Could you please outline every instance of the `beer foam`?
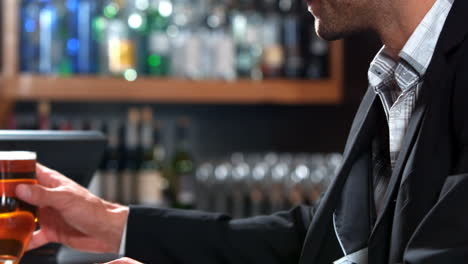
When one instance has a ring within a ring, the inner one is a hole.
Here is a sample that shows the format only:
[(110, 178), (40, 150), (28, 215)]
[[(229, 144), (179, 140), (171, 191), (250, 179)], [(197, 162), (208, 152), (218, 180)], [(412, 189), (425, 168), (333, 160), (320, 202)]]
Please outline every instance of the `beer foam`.
[(36, 154), (35, 152), (27, 151), (0, 151), (0, 160), (36, 160), (37, 155)]

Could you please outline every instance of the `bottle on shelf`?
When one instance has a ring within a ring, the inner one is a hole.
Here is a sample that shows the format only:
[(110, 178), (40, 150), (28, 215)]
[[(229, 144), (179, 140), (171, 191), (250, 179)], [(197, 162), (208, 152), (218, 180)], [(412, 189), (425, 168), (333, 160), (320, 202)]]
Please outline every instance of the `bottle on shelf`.
[(149, 29), (148, 36), (148, 42), (147, 47), (148, 47), (146, 60), (148, 72), (148, 75), (165, 77), (170, 75), (171, 61), (171, 40), (168, 33), (168, 29), (173, 12), (173, 6), (171, 0), (151, 0), (150, 3), (148, 18)]
[(316, 34), (311, 33), (309, 41), (309, 53), (307, 57), (306, 68), (305, 66), (306, 74), (306, 78), (313, 79), (318, 79), (327, 77), (328, 73), (328, 43), (324, 40), (320, 39)]
[(68, 119), (64, 118), (60, 118), (62, 119), (57, 120), (56, 124), (56, 128), (59, 130), (66, 131), (74, 130), (72, 123)]
[(254, 2), (249, 0), (235, 0), (230, 17), (232, 34), (234, 38), (236, 54), (236, 67), (237, 75), (242, 78), (262, 79), (262, 74), (260, 66), (260, 60), (262, 52), (261, 39), (261, 30), (263, 22), (261, 15), (255, 7)]
[(26, 72), (67, 76), (71, 74), (97, 74), (124, 78), (129, 81), (134, 81), (140, 76), (174, 77), (198, 80), (203, 79), (233, 80), (240, 78), (257, 80), (282, 77), (293, 79), (301, 78), (312, 79), (328, 77), (329, 51), (328, 44), (316, 36), (312, 26), (314, 20), (309, 14), (305, 15), (305, 3), (293, 0), (133, 0), (22, 0), (20, 8), (20, 71)]
[(152, 109), (148, 107), (142, 110), (141, 146), (142, 146), (143, 157), (138, 175), (138, 204), (142, 204), (161, 207), (166, 207), (168, 206), (165, 194), (168, 187), (168, 182), (162, 175), (164, 169), (165, 153), (165, 147), (161, 144), (160, 131), (160, 124), (154, 121), (153, 116)]
[(21, 4), (20, 17), (21, 21), (20, 40), (20, 71), (33, 73), (38, 72), (39, 58), (39, 18), (40, 6), (38, 0), (23, 0)]
[(208, 31), (204, 43), (204, 48), (202, 49), (204, 65), (204, 70), (203, 68), (205, 78), (211, 79), (232, 80), (236, 79), (235, 62), (235, 55), (234, 42), (229, 30), (228, 23), (228, 4), (226, 0), (210, 1), (210, 7), (205, 20), (205, 24)]
[(138, 108), (129, 108), (127, 116), (127, 120), (125, 126), (125, 144), (123, 168), (121, 176), (120, 188), (121, 194), (121, 203), (128, 204), (135, 203), (137, 199), (137, 177), (141, 162), (141, 151), (139, 141), (139, 133), (141, 113)]
[(200, 31), (203, 19), (203, 8), (199, 7), (203, 5), (203, 0), (173, 0), (174, 15), (171, 24), (168, 29), (169, 33), (172, 38), (172, 65), (171, 69), (173, 76), (177, 77), (197, 80), (203, 78), (203, 68), (201, 64), (203, 57), (203, 39), (206, 31)]
[(76, 24), (72, 24), (76, 29), (76, 38), (70, 38), (67, 42), (67, 48), (73, 50), (77, 50), (75, 72), (82, 74), (96, 74), (99, 66), (98, 62), (98, 44), (96, 36), (94, 33), (94, 29), (96, 26), (94, 19), (97, 17), (99, 8), (102, 1), (88, 0), (75, 0), (76, 10), (75, 17)]
[(121, 0), (108, 0), (104, 6), (103, 13), (107, 20), (107, 26), (105, 34), (105, 45), (103, 45), (106, 53), (105, 60), (106, 58), (104, 70), (105, 68), (110, 75), (119, 76), (123, 75), (126, 79), (135, 80), (136, 74), (135, 41), (131, 38), (131, 34), (128, 25), (128, 16), (125, 10), (125, 1)]
[(46, 101), (41, 101), (38, 103), (37, 114), (37, 129), (42, 130), (47, 130), (51, 129), (51, 107), (50, 102)]
[[(105, 188), (105, 183), (104, 174), (109, 154), (109, 148), (108, 145), (104, 152), (98, 167), (93, 176), (88, 188), (90, 192), (99, 197), (104, 198)], [(92, 120), (90, 126), (90, 130), (95, 131), (99, 131), (106, 135), (107, 133), (107, 129), (101, 120)]]
[[(302, 30), (304, 31), (303, 35), (307, 37), (304, 41), (305, 47), (305, 54), (304, 77), (307, 79), (320, 79), (328, 77), (328, 72), (329, 46), (328, 42), (318, 37), (315, 31), (314, 27), (310, 27), (304, 26)], [(314, 18), (311, 16), (304, 16), (303, 20), (305, 24), (312, 25), (314, 22)]]
[(142, 75), (147, 73), (146, 64), (146, 54), (148, 42), (147, 40), (148, 36), (148, 18), (149, 0), (126, 0), (126, 7), (124, 10), (127, 18), (127, 22), (130, 33), (130, 37), (134, 43), (134, 47), (135, 69), (138, 75)]
[(279, 0), (279, 6), (284, 16), (282, 26), (284, 50), (285, 54), (284, 76), (288, 78), (295, 79), (300, 78), (303, 67), (304, 61), (301, 45), (301, 18), (300, 14), (301, 10), (301, 5), (299, 1), (291, 0)]
[(176, 149), (170, 163), (170, 168), (169, 183), (173, 193), (174, 193), (174, 207), (188, 209), (194, 208), (195, 204), (195, 164), (190, 149), (188, 139), (189, 119), (184, 117), (177, 120), (176, 129)]
[(51, 74), (68, 75), (72, 72), (70, 59), (66, 52), (66, 41), (68, 34), (65, 21), (66, 11), (65, 2), (58, 0), (40, 0), (39, 27), (40, 31), (39, 36), (39, 72), (43, 74)]
[(106, 158), (103, 165), (103, 170), (102, 174), (103, 178), (103, 195), (104, 199), (113, 202), (119, 202), (119, 192), (118, 188), (119, 180), (119, 176), (121, 172), (121, 162), (122, 158), (121, 147), (121, 125), (119, 121), (115, 120), (107, 121), (107, 134), (108, 144), (106, 152)]
[(96, 66), (97, 74), (104, 75), (109, 74), (108, 52), (107, 35), (107, 29), (109, 22), (109, 18), (110, 14), (108, 12), (104, 12), (107, 2), (99, 1), (99, 5), (97, 7), (96, 15), (92, 19), (92, 37), (95, 41), (95, 45), (94, 48), (97, 54), (95, 59), (96, 61)]
[(67, 0), (62, 2), (66, 3), (65, 4), (65, 11), (64, 22), (67, 33), (64, 40), (65, 44), (65, 56), (69, 58), (70, 68), (70, 72), (74, 73), (78, 73), (78, 59), (81, 54), (79, 53), (80, 43), (78, 37), (79, 27), (83, 26), (79, 24), (79, 11), (78, 7), (79, 1), (77, 0)]
[(279, 7), (276, 0), (262, 0), (262, 10), (264, 11), (263, 18), (263, 22), (261, 31), (262, 49), (261, 66), (263, 78), (272, 78), (281, 76), (281, 72), (283, 68), (284, 60), (284, 51), (281, 39), (281, 27), (283, 23), (282, 18), (279, 12)]

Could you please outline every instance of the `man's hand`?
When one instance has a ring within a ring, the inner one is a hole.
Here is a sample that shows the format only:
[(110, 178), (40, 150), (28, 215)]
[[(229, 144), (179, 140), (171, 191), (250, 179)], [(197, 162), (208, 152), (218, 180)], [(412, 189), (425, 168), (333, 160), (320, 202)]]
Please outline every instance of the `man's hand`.
[(40, 229), (34, 233), (29, 245), (28, 249), (36, 248), (50, 242), (61, 243), (79, 250), (94, 252), (118, 253), (123, 231), (128, 217), (128, 207), (107, 202), (93, 195), (86, 189), (57, 172), (37, 164), (36, 173), (39, 185), (19, 185), (16, 190), (18, 198), (39, 207), (39, 217)]
[(142, 263), (129, 258), (122, 258), (120, 259), (118, 259), (104, 264), (142, 264)]

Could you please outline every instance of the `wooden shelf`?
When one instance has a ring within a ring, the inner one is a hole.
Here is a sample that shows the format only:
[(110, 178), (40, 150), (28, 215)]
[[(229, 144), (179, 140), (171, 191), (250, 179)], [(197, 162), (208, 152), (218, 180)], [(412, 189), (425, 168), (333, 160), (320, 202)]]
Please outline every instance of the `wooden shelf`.
[(4, 96), (16, 101), (35, 100), (68, 101), (141, 102), (171, 102), (194, 103), (242, 103), (303, 104), (335, 104), (341, 102), (341, 93), (340, 84), (330, 80), (318, 80), (314, 81), (300, 80), (272, 80), (258, 81), (242, 80), (233, 82), (221, 81), (196, 81), (172, 79), (140, 78), (133, 82), (118, 78), (100, 77), (55, 77), (23, 74), (18, 77), (4, 80)]
[(225, 103), (244, 104), (336, 104), (342, 102), (343, 41), (335, 41), (330, 43), (329, 78), (324, 80), (272, 80), (258, 81), (242, 80), (233, 82), (219, 81), (196, 81), (172, 79), (140, 78), (132, 83), (120, 78), (89, 76), (59, 77), (23, 74), (18, 72), (18, 21), (17, 17), (19, 5), (17, 0), (3, 0), (2, 5), (3, 23), (2, 72), (0, 82), (0, 125), (4, 119), (7, 113), (17, 101), (29, 101), (46, 100), (55, 101), (122, 102), (204, 103), (221, 104)]

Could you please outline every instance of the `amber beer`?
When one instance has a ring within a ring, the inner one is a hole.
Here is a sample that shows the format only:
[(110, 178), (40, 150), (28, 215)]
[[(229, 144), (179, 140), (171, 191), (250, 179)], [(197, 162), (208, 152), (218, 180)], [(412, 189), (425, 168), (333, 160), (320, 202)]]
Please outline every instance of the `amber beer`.
[(34, 230), (35, 230), (37, 221), (37, 208), (18, 199), (15, 193), (16, 186), (20, 184), (36, 184), (37, 182), (35, 175), (36, 159), (36, 153), (32, 152), (16, 151), (0, 151), (0, 245), (0, 263), (18, 263), (21, 258)]

